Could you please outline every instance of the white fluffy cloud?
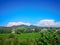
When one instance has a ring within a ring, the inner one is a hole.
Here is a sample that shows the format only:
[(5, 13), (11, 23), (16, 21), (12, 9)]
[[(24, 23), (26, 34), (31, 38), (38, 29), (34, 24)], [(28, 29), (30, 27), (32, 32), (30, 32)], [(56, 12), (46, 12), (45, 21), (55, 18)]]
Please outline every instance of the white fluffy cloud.
[(10, 27), (16, 25), (25, 25), (30, 26), (32, 24), (28, 23), (18, 22), (8, 22), (7, 26)]
[[(45, 20), (41, 20), (36, 24), (33, 25), (44, 27), (60, 27), (60, 22), (55, 22), (55, 20), (43, 19)], [(32, 25), (30, 23), (18, 22), (8, 22), (7, 26), (10, 27), (16, 25), (22, 25), (23, 24), (28, 26)]]
[(45, 19), (44, 20), (40, 20), (36, 25), (38, 26), (47, 27), (60, 27), (60, 22), (55, 22), (55, 20), (51, 20)]

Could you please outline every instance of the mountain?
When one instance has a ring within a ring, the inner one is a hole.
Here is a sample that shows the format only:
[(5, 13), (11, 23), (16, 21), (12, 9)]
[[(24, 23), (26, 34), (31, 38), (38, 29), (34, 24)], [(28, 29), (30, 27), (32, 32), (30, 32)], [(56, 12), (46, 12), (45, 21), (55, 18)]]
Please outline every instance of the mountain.
[(17, 25), (9, 27), (1, 26), (0, 25), (0, 30), (11, 30), (19, 28), (27, 28), (25, 29), (31, 28), (29, 29), (39, 28), (37, 26), (31, 25), (30, 26), (24, 25), (18, 25), (16, 26)]
[(29, 25), (31, 26), (23, 25), (18, 25), (16, 26), (12, 26), (12, 28), (20, 28), (18, 27), (23, 28), (37, 28), (39, 26)]
[[(0, 26), (0, 30), (3, 30), (1, 29), (6, 30), (10, 30), (18, 28), (28, 28), (32, 29), (37, 28), (56, 28), (58, 27), (41, 27), (33, 25), (28, 26), (26, 25), (18, 25), (16, 26), (17, 25), (9, 27)], [(59, 30), (60, 28), (58, 26)]]

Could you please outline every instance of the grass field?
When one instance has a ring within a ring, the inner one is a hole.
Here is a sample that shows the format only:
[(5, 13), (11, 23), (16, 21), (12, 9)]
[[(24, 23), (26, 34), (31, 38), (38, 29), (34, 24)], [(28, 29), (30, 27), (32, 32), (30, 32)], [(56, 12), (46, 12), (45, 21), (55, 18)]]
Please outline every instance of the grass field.
[(53, 32), (42, 32), (44, 33), (38, 32), (34, 32), (32, 33), (28, 33), (16, 34), (0, 34), (0, 45), (60, 45), (60, 35), (55, 32), (51, 33)]
[[(41, 35), (38, 33), (24, 33), (20, 34), (15, 34), (14, 33), (15, 37), (22, 38), (33, 38), (34, 39), (39, 37)], [(10, 34), (0, 34), (0, 39), (1, 37), (4, 38), (8, 38)]]

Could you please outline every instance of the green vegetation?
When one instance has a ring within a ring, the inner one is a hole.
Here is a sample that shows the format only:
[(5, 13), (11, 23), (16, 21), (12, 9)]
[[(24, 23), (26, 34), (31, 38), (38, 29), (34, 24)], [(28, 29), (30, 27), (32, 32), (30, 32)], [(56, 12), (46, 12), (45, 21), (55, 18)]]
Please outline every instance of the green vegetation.
[(0, 27), (0, 45), (60, 45), (60, 28), (49, 28), (45, 27), (41, 28), (43, 27), (39, 28), (41, 27), (32, 26), (28, 27), (27, 25), (25, 28), (25, 24), (24, 26), (20, 27), (22, 26), (18, 27)]
[(38, 32), (28, 33), (16, 34), (0, 34), (0, 45), (60, 45), (60, 36), (57, 32), (53, 31), (49, 31), (51, 32)]

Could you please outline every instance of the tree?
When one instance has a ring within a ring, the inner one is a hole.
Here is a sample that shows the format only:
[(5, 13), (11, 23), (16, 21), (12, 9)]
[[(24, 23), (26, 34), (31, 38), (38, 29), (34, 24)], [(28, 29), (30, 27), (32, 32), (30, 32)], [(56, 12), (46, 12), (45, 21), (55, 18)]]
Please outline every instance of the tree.
[(39, 28), (35, 28), (35, 32), (38, 32), (42, 29)]
[(25, 32), (25, 28), (17, 28), (16, 31), (17, 34), (24, 33)]

